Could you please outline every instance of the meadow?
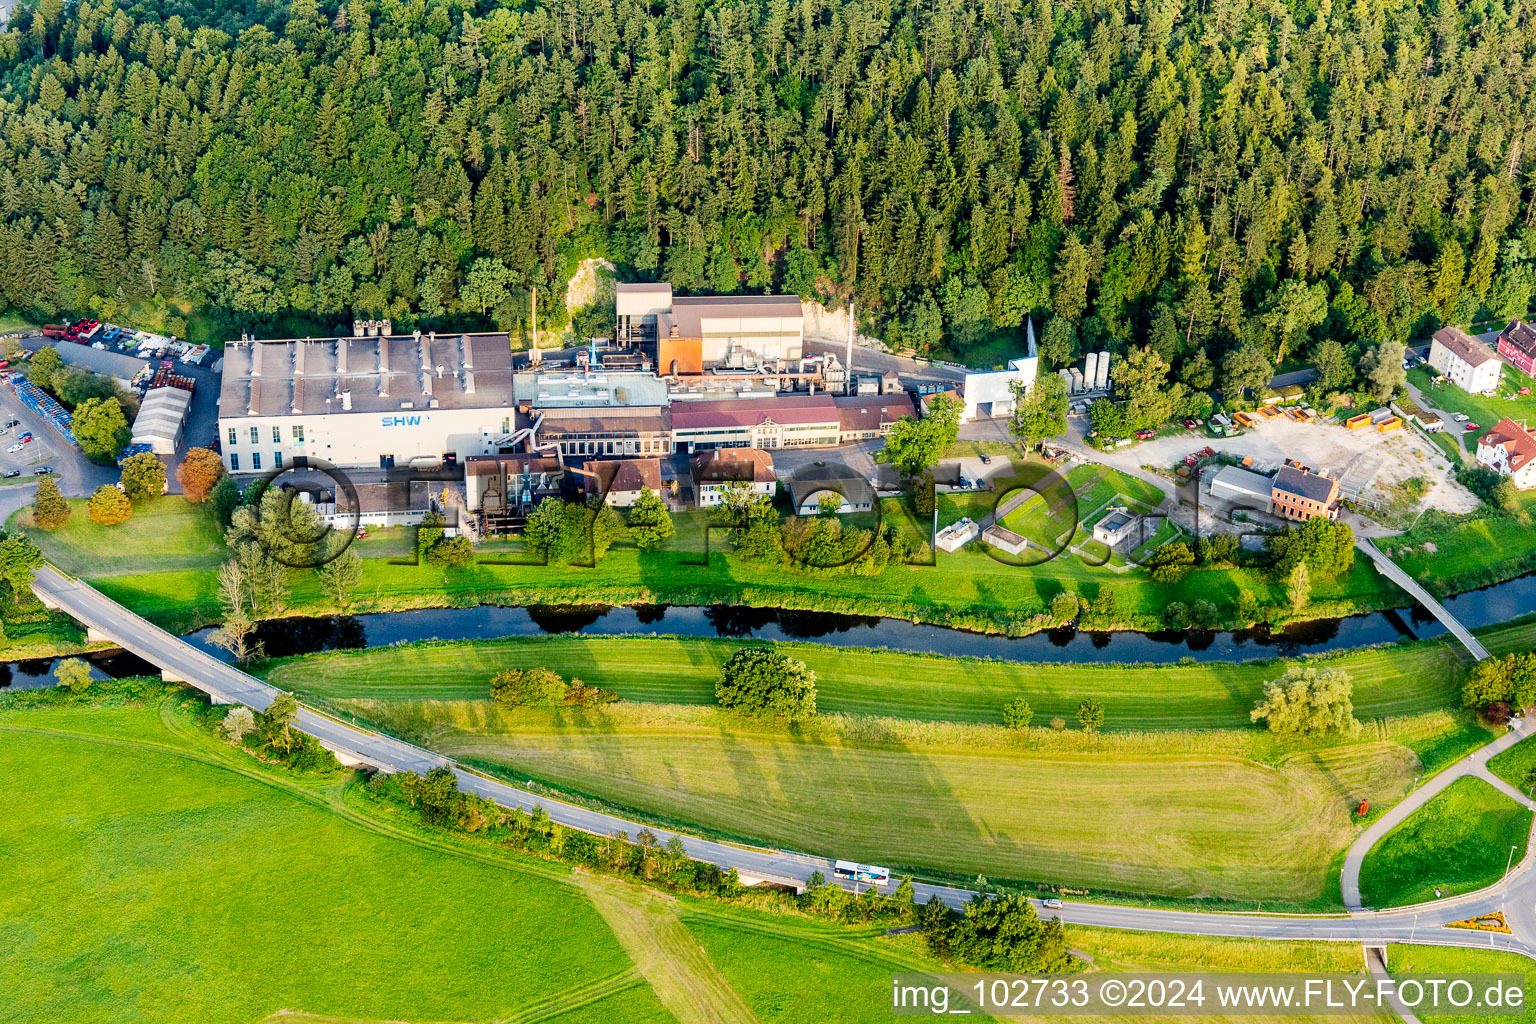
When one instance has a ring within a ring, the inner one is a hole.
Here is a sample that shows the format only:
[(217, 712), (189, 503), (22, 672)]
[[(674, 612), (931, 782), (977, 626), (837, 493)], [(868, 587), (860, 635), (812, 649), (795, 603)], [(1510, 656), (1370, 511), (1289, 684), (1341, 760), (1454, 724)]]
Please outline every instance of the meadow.
[(825, 716), (788, 730), (747, 722), (703, 706), (617, 704), (600, 709), (501, 709), (485, 701), (341, 700), (325, 706), (517, 781), (666, 824), (688, 825), (709, 834), (921, 871), (931, 877), (1008, 879), (1023, 884), (1315, 908), (1339, 903), (1333, 864), (1356, 833), (1351, 811), (1363, 797), (1382, 807), (1400, 799), (1429, 758), (1452, 761), (1487, 738), (1461, 717), (1438, 713), (1373, 726), (1359, 742), (1307, 750), (1283, 750), (1256, 730), (1101, 735), (859, 717)]
[(1452, 783), (1380, 840), (1367, 855), (1361, 869), (1360, 884), (1363, 903), (1375, 907), (1405, 906), (1435, 899), (1437, 895), (1450, 896), (1478, 890), (1499, 880), (1508, 865), (1523, 858), (1532, 825), (1533, 813), (1477, 777), (1464, 777)]
[[(1107, 729), (1158, 730), (1243, 727), (1265, 681), (1283, 674), (1284, 666), (1273, 662), (1209, 662), (1152, 666), (1031, 664), (797, 643), (778, 645), (817, 672), (818, 705), (823, 711), (940, 721), (999, 723), (1002, 703), (1019, 696), (1028, 699), (1040, 725), (1057, 715), (1071, 720), (1078, 702), (1092, 694), (1105, 704)], [(712, 704), (720, 668), (735, 651), (760, 642), (672, 637), (559, 636), (425, 643), (293, 657), (258, 666), (255, 671), (277, 685), (321, 699), (472, 700), (487, 697), (490, 677), (502, 669), (540, 666), (615, 691), (626, 701), (678, 704)], [(1366, 649), (1310, 659), (1306, 663), (1344, 669), (1352, 677), (1357, 718), (1378, 718), (1416, 714), (1455, 704), (1463, 662), (1459, 651), (1441, 641)], [(1494, 650), (1527, 642), (1536, 622), (1484, 630), (1482, 639)]]
[(201, 737), (171, 710), (164, 717), (153, 708), (19, 708), (11, 696), (0, 707), (0, 772), (25, 782), (0, 792), (0, 847), (6, 850), (7, 885), (0, 894), (0, 1021), (191, 1021), (248, 1024), (280, 1010), (349, 1019), (425, 1021), (509, 1018), (539, 1004), (549, 1012), (530, 1018), (619, 1024), (672, 1021), (590, 901), (544, 864), (486, 863), (400, 840), (335, 812), (348, 775), (306, 781), (265, 774), (253, 760)]

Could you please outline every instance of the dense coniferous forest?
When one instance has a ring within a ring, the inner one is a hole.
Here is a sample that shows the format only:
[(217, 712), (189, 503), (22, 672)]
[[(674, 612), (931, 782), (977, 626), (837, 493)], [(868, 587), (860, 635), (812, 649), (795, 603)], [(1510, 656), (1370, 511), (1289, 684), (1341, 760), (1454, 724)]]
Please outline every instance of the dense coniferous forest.
[(24, 0), (0, 46), (0, 301), (25, 313), (133, 316), (214, 333), (390, 316), (399, 325), (468, 319), (520, 326), (532, 286), (559, 289), (581, 257), (607, 256), (627, 278), (664, 279), (692, 292), (793, 291), (857, 305), (870, 326), (894, 344), (997, 362), (1015, 346), (1026, 313), (1041, 318), (1045, 356), (1058, 365), (1085, 348), (1149, 345), (1192, 386), (1296, 358), (1336, 339), (1354, 359), (1375, 340), (1404, 340), (1438, 324), (1526, 313), (1534, 284), (1536, 159), (1536, 0), (633, 0)]

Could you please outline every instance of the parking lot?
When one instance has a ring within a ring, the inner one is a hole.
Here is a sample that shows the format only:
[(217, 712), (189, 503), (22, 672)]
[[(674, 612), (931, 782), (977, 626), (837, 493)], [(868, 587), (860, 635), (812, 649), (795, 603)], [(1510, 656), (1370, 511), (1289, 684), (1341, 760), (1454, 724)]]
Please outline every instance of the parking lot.
[[(0, 475), (17, 471), (17, 476), (0, 476), (0, 516), (8, 516), (17, 509), (31, 502), (40, 468), (51, 470), (66, 496), (87, 496), (101, 483), (113, 483), (117, 478), (116, 468), (97, 466), (85, 458), (78, 449), (70, 446), (7, 388), (0, 386), (0, 425), (12, 420), (21, 421), (19, 426), (6, 428), (0, 439)], [(16, 452), (9, 452), (23, 431), (30, 431), (34, 439)]]

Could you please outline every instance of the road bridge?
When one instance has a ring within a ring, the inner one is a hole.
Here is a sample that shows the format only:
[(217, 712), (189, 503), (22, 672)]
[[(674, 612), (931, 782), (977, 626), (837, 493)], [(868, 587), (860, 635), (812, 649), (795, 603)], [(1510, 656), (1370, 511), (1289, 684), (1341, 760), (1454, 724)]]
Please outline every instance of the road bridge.
[[(1342, 941), (1361, 944), (1412, 943), (1507, 949), (1536, 959), (1536, 871), (1528, 871), (1533, 855), (1497, 884), (1476, 893), (1403, 910), (1329, 915), (1277, 915), (1200, 912), (1072, 901), (1044, 912), (1069, 924), (1199, 935), (1294, 940)], [(791, 885), (802, 884), (816, 871), (831, 881), (833, 860), (798, 853), (706, 840), (532, 793), (454, 764), (449, 758), (386, 735), (341, 721), (300, 705), (296, 726), (347, 761), (383, 770), (424, 773), (442, 765), (453, 769), (461, 789), (528, 813), (541, 806), (553, 821), (600, 836), (649, 828), (664, 845), (676, 834), (689, 856), (750, 878)], [(282, 691), (216, 658), (145, 620), (82, 582), (45, 565), (36, 576), (32, 590), (46, 605), (79, 620), (97, 637), (118, 644), (161, 669), (166, 678), (192, 686), (218, 702), (239, 704), (264, 712)], [(1515, 928), (1512, 936), (1441, 927), (1448, 923), (1503, 910)], [(913, 886), (921, 903), (935, 896), (956, 908), (976, 894), (964, 888), (920, 883)]]
[(1468, 629), (1406, 572), (1367, 539), (1363, 537), (1356, 540), (1356, 547), (1373, 561), (1378, 571), (1405, 591), (1433, 614), (1472, 655), (1476, 661), (1489, 657), (1489, 652)]

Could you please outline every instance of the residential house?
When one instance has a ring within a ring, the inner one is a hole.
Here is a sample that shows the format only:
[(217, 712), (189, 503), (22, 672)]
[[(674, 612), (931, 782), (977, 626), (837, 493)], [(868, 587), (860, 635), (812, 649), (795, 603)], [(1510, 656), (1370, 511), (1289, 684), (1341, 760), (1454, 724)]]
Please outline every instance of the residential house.
[(1498, 335), (1497, 352), (1529, 376), (1536, 376), (1536, 327), (1516, 318)]
[(714, 507), (721, 504), (730, 486), (737, 483), (745, 485), (756, 495), (773, 498), (778, 484), (770, 452), (751, 448), (733, 448), (708, 451), (692, 459), (691, 467), (694, 483), (695, 504), (700, 508)]
[(873, 510), (874, 491), (868, 481), (850, 473), (815, 473), (788, 480), (792, 507), (797, 514), (803, 516), (819, 514), (822, 498), (832, 496), (840, 499), (840, 506), (835, 510), (839, 514), (866, 512)]
[(1511, 479), (1515, 487), (1522, 490), (1536, 487), (1536, 437), (1524, 424), (1505, 417), (1479, 440), (1476, 456), (1479, 463)]
[(1339, 485), (1336, 479), (1314, 473), (1303, 467), (1288, 463), (1277, 472), (1272, 482), (1271, 501), (1273, 513), (1287, 519), (1305, 521), (1320, 516), (1336, 520), (1339, 513)]
[(1496, 389), (1499, 380), (1501, 364), (1494, 352), (1485, 345), (1458, 328), (1446, 326), (1433, 335), (1429, 358), (1430, 365), (1438, 372), (1469, 393), (1479, 393)]
[(618, 508), (628, 508), (634, 505), (644, 489), (661, 495), (663, 489), (660, 460), (652, 458), (608, 459), (589, 461), (581, 471), (585, 491), (588, 496), (601, 496), (608, 505)]

